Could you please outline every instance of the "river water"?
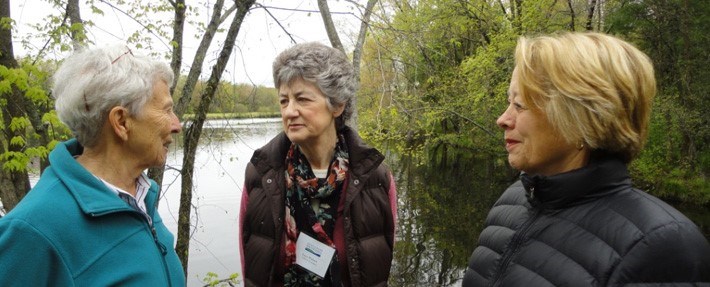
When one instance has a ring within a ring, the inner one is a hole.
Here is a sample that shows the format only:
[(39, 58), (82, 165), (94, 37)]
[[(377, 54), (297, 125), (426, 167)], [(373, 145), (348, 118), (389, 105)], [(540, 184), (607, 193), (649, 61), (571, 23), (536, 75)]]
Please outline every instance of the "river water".
[[(265, 144), (281, 130), (280, 119), (248, 119), (246, 120), (212, 120), (205, 123), (201, 139), (196, 153), (193, 198), (192, 226), (193, 233), (191, 238), (188, 268), (188, 286), (203, 286), (202, 280), (209, 271), (215, 273), (221, 278), (225, 278), (234, 273), (241, 273), (240, 259), (238, 251), (238, 216), (246, 166), (254, 151)], [(168, 229), (176, 235), (181, 185), (179, 171), (182, 165), (183, 151), (181, 146), (173, 145), (168, 155), (167, 166), (163, 181), (164, 198), (160, 202), (159, 211)], [(182, 142), (182, 138), (175, 141)]]
[[(390, 286), (458, 286), (489, 208), (501, 193), (516, 178), (505, 166), (505, 159), (481, 160), (472, 155), (456, 156), (457, 160), (422, 160), (403, 155), (386, 153), (386, 162), (391, 168), (397, 182), (399, 208), (396, 244)], [(214, 120), (206, 122), (196, 156), (192, 216), (193, 231), (189, 256), (188, 286), (204, 286), (203, 279), (208, 272), (216, 273), (221, 279), (241, 270), (238, 248), (238, 214), (246, 165), (254, 150), (264, 145), (281, 130), (280, 119), (250, 119), (246, 120)], [(169, 229), (175, 234), (177, 227), (180, 191), (179, 171), (182, 164), (182, 147), (174, 144), (169, 152), (159, 211)], [(698, 207), (675, 205), (699, 225), (706, 236), (710, 236), (710, 210)]]

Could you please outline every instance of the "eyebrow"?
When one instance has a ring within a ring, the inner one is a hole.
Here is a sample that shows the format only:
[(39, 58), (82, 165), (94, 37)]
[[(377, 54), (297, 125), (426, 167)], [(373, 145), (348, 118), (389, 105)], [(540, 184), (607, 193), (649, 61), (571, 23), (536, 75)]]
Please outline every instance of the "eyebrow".
[(508, 99), (514, 99), (518, 97), (519, 97), (519, 93), (511, 93), (509, 89), (506, 93), (508, 97)]
[[(306, 91), (302, 90), (300, 90), (293, 93), (295, 98), (296, 97), (307, 94)], [(288, 94), (285, 94), (279, 93), (279, 97), (288, 97)]]

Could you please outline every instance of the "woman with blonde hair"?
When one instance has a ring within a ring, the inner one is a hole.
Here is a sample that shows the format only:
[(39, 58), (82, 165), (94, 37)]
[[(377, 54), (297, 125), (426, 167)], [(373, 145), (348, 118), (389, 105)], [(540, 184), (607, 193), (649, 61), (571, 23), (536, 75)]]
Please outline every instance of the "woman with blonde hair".
[(652, 63), (646, 55), (630, 44), (612, 36), (596, 33), (565, 33), (557, 35), (520, 39), (515, 52), (515, 68), (512, 74), (508, 95), (509, 105), (496, 122), (504, 131), (505, 144), (510, 165), (522, 172), (519, 180), (508, 188), (491, 209), (463, 280), (463, 286), (597, 286), (679, 284), (710, 282), (710, 245), (695, 225), (678, 211), (664, 202), (632, 186), (627, 166), (641, 151), (648, 132), (651, 104), (657, 90)]

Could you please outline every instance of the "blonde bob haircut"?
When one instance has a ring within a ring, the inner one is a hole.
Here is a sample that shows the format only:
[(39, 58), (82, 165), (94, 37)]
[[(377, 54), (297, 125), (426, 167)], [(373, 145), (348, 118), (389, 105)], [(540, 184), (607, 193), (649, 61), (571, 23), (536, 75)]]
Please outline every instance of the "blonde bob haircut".
[(598, 33), (564, 33), (553, 35), (530, 38), (520, 37), (515, 52), (515, 71), (518, 76), (518, 82), (521, 99), (534, 111), (544, 113), (550, 123), (568, 143), (587, 146), (594, 151), (602, 151), (618, 157), (627, 163), (634, 159), (643, 147), (647, 135), (652, 101), (656, 93), (656, 85), (653, 66), (648, 56), (632, 45), (615, 37)]

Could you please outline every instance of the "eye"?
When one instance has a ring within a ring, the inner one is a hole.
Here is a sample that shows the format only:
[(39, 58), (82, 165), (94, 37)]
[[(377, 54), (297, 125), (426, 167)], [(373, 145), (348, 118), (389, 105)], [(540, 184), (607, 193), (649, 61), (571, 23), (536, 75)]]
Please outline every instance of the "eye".
[(281, 106), (285, 106), (288, 105), (288, 99), (286, 98), (281, 98), (279, 102)]
[(519, 103), (515, 102), (512, 103), (516, 110), (517, 111), (523, 111), (528, 109)]

